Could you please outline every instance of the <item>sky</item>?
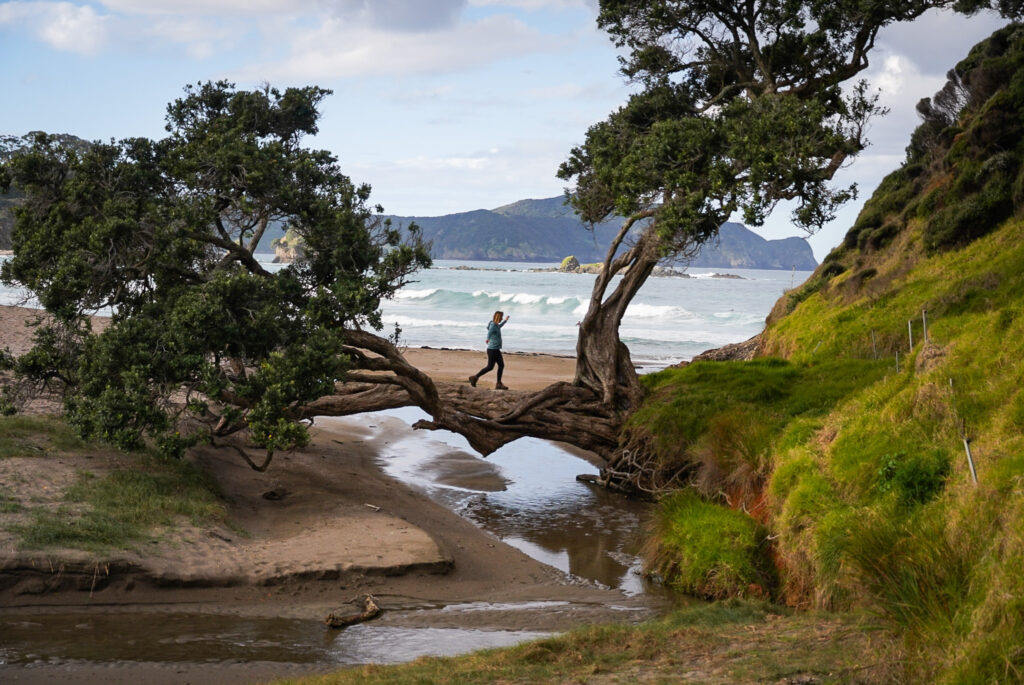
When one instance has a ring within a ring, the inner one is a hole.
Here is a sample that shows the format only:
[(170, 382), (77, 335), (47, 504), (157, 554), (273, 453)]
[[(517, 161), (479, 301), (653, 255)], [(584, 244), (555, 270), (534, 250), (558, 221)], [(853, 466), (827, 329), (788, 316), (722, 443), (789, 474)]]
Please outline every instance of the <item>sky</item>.
[[(401, 216), (436, 216), (563, 194), (565, 184), (554, 175), (572, 147), (583, 142), (587, 129), (626, 102), (631, 88), (619, 74), (616, 49), (595, 22), (597, 0), (162, 0), (0, 1), (0, 64), (5, 75), (0, 115), (0, 134), (21, 135), (34, 130), (75, 135), (91, 141), (139, 136), (162, 138), (166, 104), (181, 96), (185, 85), (226, 78), (241, 88), (317, 85), (334, 91), (323, 103), (319, 133), (305, 144), (332, 151), (352, 180), (373, 186), (371, 202)], [(881, 32), (865, 76), (891, 112), (871, 124), (870, 147), (836, 177), (840, 184), (858, 183), (861, 195), (809, 241), (819, 261), (839, 243), (880, 178), (897, 167), (918, 119), (913, 105), (941, 88), (947, 72), (971, 47), (1004, 23), (997, 15), (968, 17), (932, 11), (911, 24), (888, 27)], [(805, 234), (790, 225), (787, 207), (781, 206), (757, 232), (769, 239)]]

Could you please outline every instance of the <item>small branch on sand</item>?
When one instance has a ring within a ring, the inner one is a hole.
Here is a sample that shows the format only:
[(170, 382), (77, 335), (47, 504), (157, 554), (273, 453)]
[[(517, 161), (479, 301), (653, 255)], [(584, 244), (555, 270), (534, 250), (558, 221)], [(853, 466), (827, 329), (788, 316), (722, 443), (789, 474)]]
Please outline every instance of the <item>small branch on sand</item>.
[(379, 616), (382, 612), (372, 595), (367, 594), (362, 596), (363, 609), (362, 613), (343, 615), (339, 615), (333, 612), (329, 614), (325, 617), (324, 622), (329, 628), (341, 628), (370, 620)]

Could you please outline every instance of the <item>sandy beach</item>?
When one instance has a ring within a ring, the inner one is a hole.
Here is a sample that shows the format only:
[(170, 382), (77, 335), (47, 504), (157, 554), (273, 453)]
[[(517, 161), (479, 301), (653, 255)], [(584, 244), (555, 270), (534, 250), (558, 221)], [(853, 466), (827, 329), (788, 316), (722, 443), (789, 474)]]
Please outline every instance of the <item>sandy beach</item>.
[[(17, 548), (13, 534), (0, 530), (0, 606), (5, 616), (37, 617), (75, 607), (103, 613), (141, 607), (150, 610), (300, 618), (317, 621), (363, 592), (372, 593), (386, 610), (379, 622), (407, 621), (413, 609), (459, 602), (572, 602), (574, 611), (479, 612), (480, 625), (519, 630), (563, 630), (581, 621), (612, 619), (608, 604), (631, 603), (620, 592), (576, 581), (506, 545), (419, 492), (384, 475), (376, 457), (400, 433), (413, 432), (397, 419), (373, 423), (317, 421), (309, 447), (278, 455), (266, 473), (251, 471), (232, 450), (201, 448), (187, 456), (215, 476), (226, 496), (230, 525), (211, 527), (183, 526), (160, 534), (158, 544), (98, 557), (74, 550), (25, 551)], [(119, 454), (101, 449), (89, 455), (17, 456), (0, 460), (0, 478), (14, 499), (28, 501), (45, 491), (53, 503), (84, 467), (98, 474), (118, 466)], [(573, 359), (508, 353), (504, 383), (527, 390), (572, 377)], [(485, 358), (480, 352), (410, 348), (406, 357), (436, 378), (458, 380), (478, 370)], [(59, 671), (63, 682), (92, 682), (99, 668), (106, 682), (181, 682), (181, 673), (137, 664), (110, 668), (81, 663), (77, 669)], [(190, 682), (254, 682), (278, 675), (281, 667), (255, 664), (185, 665)], [(33, 311), (0, 306), (0, 344), (18, 355), (29, 346), (30, 330), (23, 325)], [(453, 460), (438, 477), (467, 480), (462, 485), (487, 491), (488, 470), (467, 466), (464, 460)], [(0, 666), (0, 679), (9, 682), (41, 682), (57, 676), (56, 668)], [(493, 372), (480, 385), (493, 384)]]
[[(557, 381), (571, 381), (574, 373), (574, 359), (569, 357), (517, 352), (513, 350), (505, 350), (503, 355), (506, 363), (503, 380), (506, 385), (518, 390), (537, 390)], [(445, 381), (463, 381), (486, 365), (486, 353), (481, 351), (439, 348), (413, 348), (404, 348), (403, 353), (410, 362), (436, 380)], [(39, 315), (39, 310), (14, 306), (0, 306), (0, 349), (7, 348), (16, 356), (23, 354), (31, 347), (34, 328), (28, 324)], [(494, 370), (481, 379), (480, 387), (492, 387), (495, 380)], [(100, 327), (104, 325), (105, 319), (95, 318), (94, 325)]]

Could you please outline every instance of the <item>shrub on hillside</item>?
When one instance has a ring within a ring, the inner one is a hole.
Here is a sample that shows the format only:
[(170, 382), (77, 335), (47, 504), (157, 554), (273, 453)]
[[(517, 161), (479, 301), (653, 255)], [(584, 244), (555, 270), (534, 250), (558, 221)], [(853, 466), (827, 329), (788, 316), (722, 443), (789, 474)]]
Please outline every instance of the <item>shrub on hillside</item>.
[(885, 455), (878, 470), (877, 490), (882, 493), (893, 493), (904, 504), (909, 505), (926, 503), (939, 494), (944, 487), (950, 471), (950, 464), (948, 455), (940, 450), (930, 452), (908, 454), (900, 452)]
[(767, 596), (772, 592), (775, 582), (767, 554), (766, 534), (762, 528), (746, 514), (707, 502), (691, 491), (679, 491), (661, 500), (648, 555), (648, 569), (662, 577), (668, 585), (683, 593), (714, 599), (749, 596)]

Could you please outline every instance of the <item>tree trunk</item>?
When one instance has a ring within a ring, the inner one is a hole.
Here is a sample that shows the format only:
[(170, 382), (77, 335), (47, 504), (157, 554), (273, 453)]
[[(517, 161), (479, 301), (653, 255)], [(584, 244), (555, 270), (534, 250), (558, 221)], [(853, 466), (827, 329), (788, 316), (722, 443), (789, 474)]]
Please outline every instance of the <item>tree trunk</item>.
[[(416, 428), (449, 430), (465, 436), (473, 448), (485, 456), (511, 441), (526, 435), (566, 443), (593, 452), (606, 461), (614, 460), (623, 422), (639, 405), (644, 394), (627, 348), (620, 340), (618, 328), (627, 307), (657, 264), (656, 239), (650, 226), (621, 256), (616, 254), (640, 214), (626, 222), (610, 248), (594, 287), (588, 311), (579, 326), (575, 379), (572, 383), (556, 383), (538, 392), (509, 392), (495, 393), (457, 383), (436, 382), (408, 363), (391, 341), (364, 331), (350, 331), (348, 336), (355, 365), (364, 372), (352, 373), (348, 382), (339, 385), (336, 393), (297, 409), (295, 418), (346, 415), (405, 406), (418, 406), (431, 416), (414, 424)], [(622, 279), (612, 289), (613, 277), (622, 273)]]

